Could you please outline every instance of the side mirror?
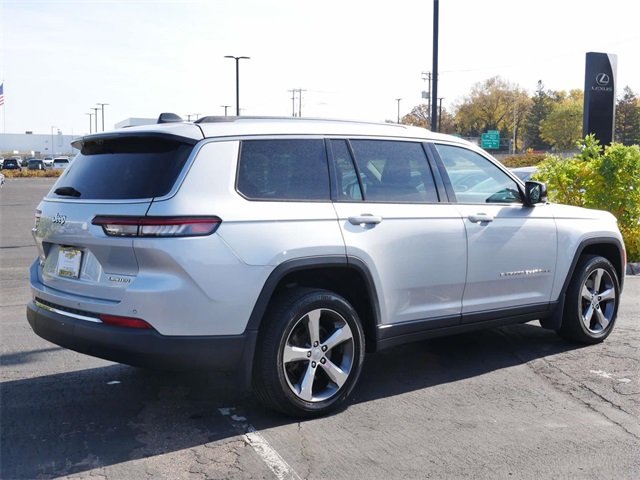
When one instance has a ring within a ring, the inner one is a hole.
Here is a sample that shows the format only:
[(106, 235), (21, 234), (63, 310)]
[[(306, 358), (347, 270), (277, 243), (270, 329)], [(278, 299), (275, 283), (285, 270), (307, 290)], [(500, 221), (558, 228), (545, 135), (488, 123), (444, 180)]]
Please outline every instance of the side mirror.
[(533, 181), (527, 181), (525, 185), (525, 191), (524, 204), (527, 206), (532, 206), (536, 204), (543, 203), (548, 203), (548, 197), (547, 188), (544, 183)]

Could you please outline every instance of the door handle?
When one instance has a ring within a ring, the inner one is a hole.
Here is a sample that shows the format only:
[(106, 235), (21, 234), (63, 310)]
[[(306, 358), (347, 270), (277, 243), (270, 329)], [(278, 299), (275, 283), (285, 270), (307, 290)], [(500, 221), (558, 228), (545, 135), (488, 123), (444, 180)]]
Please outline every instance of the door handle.
[(491, 222), (495, 219), (494, 218), (493, 216), (481, 213), (474, 215), (469, 215), (468, 218), (470, 222), (476, 223)]
[(382, 220), (382, 216), (376, 216), (369, 214), (363, 214), (358, 216), (351, 216), (347, 218), (349, 222), (354, 225), (368, 225), (379, 224)]

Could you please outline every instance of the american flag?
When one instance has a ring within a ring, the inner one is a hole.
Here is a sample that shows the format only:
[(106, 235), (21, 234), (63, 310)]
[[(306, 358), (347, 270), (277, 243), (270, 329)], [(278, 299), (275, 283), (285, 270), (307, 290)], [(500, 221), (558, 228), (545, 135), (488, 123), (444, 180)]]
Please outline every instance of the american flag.
[(4, 83), (0, 84), (0, 106), (4, 105), (4, 97), (3, 84)]

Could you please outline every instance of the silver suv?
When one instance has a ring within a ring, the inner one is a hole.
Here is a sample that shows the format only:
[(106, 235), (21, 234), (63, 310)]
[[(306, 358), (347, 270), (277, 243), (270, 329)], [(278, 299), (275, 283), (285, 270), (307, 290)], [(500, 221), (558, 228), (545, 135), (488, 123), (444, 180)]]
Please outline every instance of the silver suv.
[(167, 369), (217, 369), (237, 372), (239, 380), (269, 406), (295, 416), (321, 415), (337, 407), (354, 388), (366, 353), (413, 341), (477, 329), (535, 320), (573, 342), (596, 343), (606, 339), (614, 326), (626, 263), (624, 245), (612, 214), (548, 203), (543, 183), (523, 182), (480, 149), (460, 139), (402, 125), (297, 119), (206, 117), (197, 122), (160, 124), (86, 136), (73, 143), (80, 152), (37, 208), (34, 236), (40, 254), (29, 272), (33, 298), (27, 308), (27, 318), (36, 334), (54, 343), (79, 352), (126, 364)]

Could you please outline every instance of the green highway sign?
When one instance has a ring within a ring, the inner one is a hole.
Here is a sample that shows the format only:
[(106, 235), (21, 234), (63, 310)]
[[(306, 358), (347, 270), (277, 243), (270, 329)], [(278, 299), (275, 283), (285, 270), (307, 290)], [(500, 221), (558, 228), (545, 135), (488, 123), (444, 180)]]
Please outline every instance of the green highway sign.
[(499, 149), (500, 136), (500, 132), (497, 130), (489, 130), (488, 132), (482, 133), (481, 140), (481, 147), (484, 149)]

